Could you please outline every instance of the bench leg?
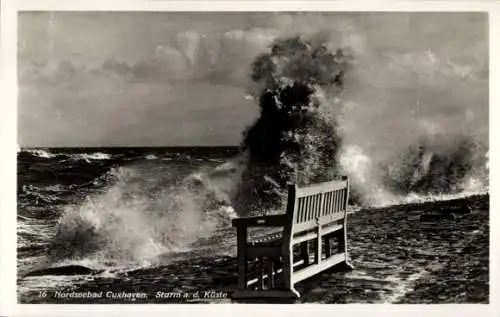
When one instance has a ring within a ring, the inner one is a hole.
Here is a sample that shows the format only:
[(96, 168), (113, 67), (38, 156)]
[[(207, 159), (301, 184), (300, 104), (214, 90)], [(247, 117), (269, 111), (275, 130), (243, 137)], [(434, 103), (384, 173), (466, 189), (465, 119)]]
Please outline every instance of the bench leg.
[(305, 265), (309, 265), (309, 245), (308, 241), (307, 241), (300, 243), (300, 254), (301, 258), (304, 262)]
[(247, 289), (247, 257), (246, 253), (247, 243), (247, 232), (246, 228), (238, 227), (237, 234), (237, 251), (238, 273), (238, 288), (242, 290)]
[(342, 229), (337, 232), (338, 246), (338, 252), (340, 253), (345, 252), (346, 248), (345, 231), (343, 227)]
[(231, 298), (235, 301), (246, 302), (254, 300), (275, 301), (281, 302), (282, 301), (293, 301), (299, 298), (300, 294), (294, 289), (292, 281), (292, 273), (291, 268), (293, 269), (291, 258), (289, 255), (283, 255), (283, 265), (281, 277), (283, 280), (284, 288), (275, 288), (275, 280), (276, 276), (273, 276), (273, 272), (279, 268), (279, 258), (271, 257), (267, 257), (263, 264), (266, 264), (265, 268), (261, 266), (261, 257), (257, 260), (258, 278), (257, 283), (260, 284), (261, 282), (260, 272), (265, 269), (267, 274), (266, 289), (261, 288), (259, 284), (256, 290), (245, 288), (247, 289), (239, 289), (231, 294)]
[(290, 249), (285, 252), (284, 251), (283, 262), (283, 279), (285, 290), (290, 293), (290, 296), (295, 298), (299, 298), (300, 294), (294, 289), (294, 286), (292, 281), (293, 267), (293, 251), (291, 247), (290, 248)]
[(263, 290), (264, 288), (264, 269), (265, 271), (264, 263), (264, 259), (261, 255), (258, 259), (258, 265), (257, 269), (258, 279), (258, 284), (257, 286), (259, 290)]
[(332, 237), (330, 234), (325, 236), (325, 254), (326, 258), (328, 258), (332, 255), (331, 252), (331, 248), (332, 246), (331, 241)]
[(274, 259), (269, 257), (267, 260), (267, 288), (268, 290), (273, 289), (275, 284), (274, 281)]
[(321, 262), (322, 256), (322, 238), (321, 229), (321, 225), (318, 225), (316, 230), (317, 230), (316, 249), (316, 256), (315, 263), (318, 264)]
[(346, 224), (344, 221), (344, 226), (341, 231), (340, 229), (338, 235), (339, 248), (339, 252), (342, 253), (342, 251), (345, 255), (345, 263), (346, 269), (350, 270), (354, 269), (354, 267), (350, 261), (348, 256), (347, 239), (347, 235)]

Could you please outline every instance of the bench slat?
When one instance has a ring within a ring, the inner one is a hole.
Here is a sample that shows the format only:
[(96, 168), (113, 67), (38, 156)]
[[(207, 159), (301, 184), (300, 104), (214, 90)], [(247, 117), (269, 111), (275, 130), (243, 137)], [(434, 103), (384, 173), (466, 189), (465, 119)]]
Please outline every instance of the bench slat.
[(329, 201), (330, 193), (328, 192), (326, 193), (324, 193), (324, 198), (322, 210), (321, 216), (325, 216), (329, 205)]
[[(293, 244), (297, 244), (303, 242), (317, 238), (317, 234), (316, 232), (312, 232), (307, 234), (297, 236), (293, 238)], [(321, 231), (322, 235), (323, 236), (330, 233), (334, 232), (343, 228), (343, 225), (335, 225), (331, 226), (323, 227)]]
[[(318, 221), (316, 220), (311, 220), (311, 221), (295, 224), (294, 223), (293, 229), (293, 233), (295, 234), (300, 232), (303, 231), (312, 229), (317, 226)], [(334, 222), (340, 220), (344, 218), (346, 214), (345, 212), (338, 212), (327, 216), (321, 217), (319, 220), (320, 223), (325, 224), (330, 222)]]
[[(259, 244), (268, 244), (274, 243), (282, 239), (282, 232), (274, 232), (263, 236), (258, 237), (251, 239), (248, 243), (251, 247)], [(299, 235), (293, 238), (293, 244), (295, 244), (317, 238), (317, 233), (315, 232)], [(343, 224), (336, 224), (332, 225), (323, 226), (322, 231), (322, 235), (325, 235), (341, 229), (343, 228)]]
[(339, 205), (337, 210), (339, 211), (344, 209), (345, 192), (345, 190), (340, 193), (338, 194), (340, 194), (339, 201)]
[(268, 290), (264, 292), (260, 291), (250, 290), (240, 290), (235, 292), (232, 296), (232, 298), (237, 299), (267, 299), (271, 298), (288, 299), (295, 299), (299, 298), (299, 294), (295, 291), (291, 290)]
[(280, 214), (278, 215), (272, 215), (252, 217), (237, 218), (232, 220), (232, 226), (264, 226), (271, 227), (275, 226), (276, 227), (285, 225), (286, 218), (286, 214)]
[(331, 208), (327, 211), (327, 215), (332, 213), (336, 212), (337, 202), (338, 193), (335, 191), (336, 192), (332, 192), (331, 204)]
[(281, 231), (279, 232), (272, 232), (268, 234), (250, 239), (249, 244), (253, 245), (255, 244), (268, 242), (276, 240), (281, 240), (282, 238), (283, 233)]
[(348, 181), (344, 181), (340, 180), (339, 181), (335, 181), (327, 182), (311, 185), (306, 187), (298, 188), (296, 190), (296, 197), (299, 198), (313, 195), (324, 192), (329, 192), (339, 190), (346, 188), (347, 182)]
[(317, 274), (335, 265), (345, 261), (345, 253), (339, 253), (315, 265), (307, 267), (298, 271), (294, 272), (292, 276), (292, 281), (294, 284), (303, 280), (309, 277)]
[(329, 214), (330, 214), (333, 209), (334, 195), (335, 192), (329, 192), (328, 195), (328, 205), (325, 211), (325, 216)]
[[(293, 263), (293, 267), (295, 267), (304, 264), (304, 260), (300, 260), (298, 261)], [(254, 279), (248, 281), (247, 284), (247, 285), (251, 286), (249, 285), (255, 284), (258, 280), (258, 278), (254, 278)], [(283, 271), (283, 269), (279, 268), (281, 269), (276, 270), (272, 275), (275, 276)], [(266, 274), (262, 277), (265, 279), (267, 279), (269, 275), (270, 274)]]

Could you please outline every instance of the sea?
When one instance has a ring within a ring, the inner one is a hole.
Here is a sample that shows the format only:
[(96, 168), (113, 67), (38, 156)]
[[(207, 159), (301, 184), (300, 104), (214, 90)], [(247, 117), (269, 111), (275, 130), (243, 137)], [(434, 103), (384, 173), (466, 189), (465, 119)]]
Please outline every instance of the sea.
[[(230, 223), (237, 215), (231, 206), (229, 198), (245, 159), (238, 147), (179, 147), (175, 148), (51, 148), (21, 149), (17, 156), (18, 193), (17, 228), (17, 290), (19, 303), (227, 303), (237, 279), (235, 232)], [(383, 303), (414, 302), (419, 303), (488, 302), (488, 281), (489, 209), (487, 193), (463, 193), (459, 196), (424, 199), (428, 203), (450, 199), (467, 200), (473, 211), (467, 217), (424, 224), (417, 220), (421, 207), (415, 209), (387, 208), (350, 219), (352, 259), (356, 269), (351, 272), (333, 272), (298, 285), (298, 289), (305, 294), (300, 301), (319, 303)], [(473, 286), (442, 292), (434, 289), (426, 293), (422, 289), (451, 282), (461, 278)], [(477, 256), (472, 258), (470, 248), (475, 246)]]

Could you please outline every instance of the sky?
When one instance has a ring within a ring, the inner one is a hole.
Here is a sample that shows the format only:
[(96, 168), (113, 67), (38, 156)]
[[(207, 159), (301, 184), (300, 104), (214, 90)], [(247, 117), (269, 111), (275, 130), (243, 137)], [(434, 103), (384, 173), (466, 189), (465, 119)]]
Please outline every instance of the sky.
[[(345, 90), (337, 99), (326, 102), (340, 122), (346, 141), (362, 146), (374, 146), (387, 143), (401, 144), (418, 135), (441, 133), (469, 133), (487, 142), (488, 128), (488, 32), (487, 15), (483, 13), (243, 13), (106, 12), (23, 12), (19, 14), (18, 45), (18, 142), (21, 147), (88, 146), (180, 146), (239, 145), (243, 132), (258, 116), (258, 102), (249, 96), (255, 89), (248, 75), (252, 60), (261, 53), (265, 53), (274, 39), (297, 35), (321, 39), (330, 49), (345, 48), (354, 55), (353, 69), (346, 75)], [(390, 141), (396, 134), (400, 142)]]

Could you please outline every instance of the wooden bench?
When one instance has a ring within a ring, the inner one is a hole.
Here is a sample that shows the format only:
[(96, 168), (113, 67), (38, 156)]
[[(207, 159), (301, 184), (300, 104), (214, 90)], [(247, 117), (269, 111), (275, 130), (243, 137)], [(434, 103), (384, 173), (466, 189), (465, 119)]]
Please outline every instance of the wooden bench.
[[(233, 219), (232, 224), (237, 230), (238, 290), (232, 294), (232, 299), (285, 298), (299, 298), (300, 294), (294, 289), (294, 284), (321, 272), (337, 264), (344, 263), (351, 268), (348, 257), (346, 227), (349, 192), (349, 179), (345, 176), (339, 180), (316, 184), (300, 188), (295, 185), (289, 185), (288, 190), (287, 210), (285, 214), (250, 217)], [(275, 228), (272, 232), (256, 238), (249, 239), (249, 230), (253, 227), (268, 227)], [(309, 252), (312, 243), (314, 252)]]

